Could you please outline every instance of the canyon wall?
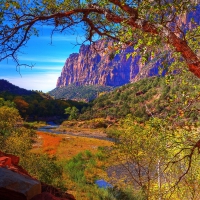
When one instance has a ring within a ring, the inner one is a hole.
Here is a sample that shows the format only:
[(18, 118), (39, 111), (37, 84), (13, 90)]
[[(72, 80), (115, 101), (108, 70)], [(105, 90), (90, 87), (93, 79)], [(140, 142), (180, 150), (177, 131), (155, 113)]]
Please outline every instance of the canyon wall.
[[(140, 60), (139, 54), (134, 57), (130, 56), (127, 60), (127, 54), (133, 52), (133, 49), (130, 47), (123, 49), (120, 53), (116, 55), (112, 55), (112, 50), (107, 50), (114, 45), (111, 41), (108, 42), (104, 40), (101, 40), (91, 45), (82, 45), (80, 48), (79, 53), (72, 53), (66, 61), (61, 73), (61, 75), (58, 79), (57, 83), (57, 87), (66, 86), (72, 84), (79, 86), (80, 85), (99, 85), (112, 86), (117, 87), (133, 81), (141, 70), (143, 66)], [(148, 70), (144, 76), (149, 76), (154, 75), (157, 70)]]

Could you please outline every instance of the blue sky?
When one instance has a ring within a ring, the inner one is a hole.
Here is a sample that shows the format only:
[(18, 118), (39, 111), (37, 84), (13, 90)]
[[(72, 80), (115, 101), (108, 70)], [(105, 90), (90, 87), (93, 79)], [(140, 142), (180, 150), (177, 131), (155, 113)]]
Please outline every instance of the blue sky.
[(80, 47), (76, 42), (80, 43), (84, 41), (84, 37), (80, 35), (73, 35), (72, 33), (64, 34), (55, 34), (52, 39), (52, 43), (51, 45), (50, 31), (50, 27), (40, 27), (40, 33), (39, 37), (33, 36), (25, 47), (20, 51), (22, 52), (18, 57), (21, 63), (31, 64), (35, 64), (33, 68), (21, 66), (20, 69), (16, 69), (16, 64), (11, 60), (0, 62), (0, 79), (4, 79), (7, 80), (13, 84), (26, 89), (32, 90), (42, 90), (43, 92), (47, 92), (55, 88), (57, 79), (60, 75), (65, 62), (71, 53), (78, 52)]

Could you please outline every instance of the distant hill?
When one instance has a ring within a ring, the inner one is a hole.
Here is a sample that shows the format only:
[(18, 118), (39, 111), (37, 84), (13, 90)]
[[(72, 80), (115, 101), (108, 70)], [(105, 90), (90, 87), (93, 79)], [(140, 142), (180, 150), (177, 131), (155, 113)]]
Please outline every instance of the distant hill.
[(5, 80), (0, 80), (0, 98), (14, 102), (22, 117), (26, 120), (32, 121), (37, 120), (49, 121), (63, 118), (64, 120), (67, 116), (64, 113), (66, 108), (75, 106), (80, 112), (83, 107), (87, 107), (87, 103), (85, 103), (81, 102), (81, 103), (70, 100), (67, 101), (63, 100), (56, 100), (54, 99), (49, 95), (45, 93), (36, 91), (30, 91), (19, 87), (12, 84)]
[(76, 86), (74, 84), (71, 84), (71, 85), (60, 87), (58, 87), (47, 93), (56, 99), (69, 99), (79, 101), (83, 101), (88, 102), (95, 99), (96, 98), (100, 95), (106, 92), (112, 91), (114, 89), (113, 87), (97, 85)]
[(3, 79), (0, 79), (0, 92), (5, 92), (3, 91), (9, 92), (16, 95), (30, 95), (34, 93), (33, 91), (27, 90), (14, 85), (8, 81)]

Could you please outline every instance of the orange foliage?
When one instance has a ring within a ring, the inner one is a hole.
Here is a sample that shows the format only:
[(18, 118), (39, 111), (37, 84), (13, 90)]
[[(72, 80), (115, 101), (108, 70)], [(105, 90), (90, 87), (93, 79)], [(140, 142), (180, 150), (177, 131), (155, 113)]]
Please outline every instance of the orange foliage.
[(63, 139), (57, 135), (55, 136), (52, 134), (50, 134), (42, 132), (36, 132), (37, 136), (38, 135), (42, 138), (43, 142), (42, 146), (43, 150), (44, 151), (50, 155), (55, 155), (57, 151), (57, 149), (61, 140)]
[(92, 152), (92, 153), (96, 153), (98, 149), (99, 146), (112, 146), (113, 144), (112, 142), (104, 140), (98, 140), (100, 139), (82, 137), (63, 134), (53, 134), (45, 132), (41, 132), (37, 131), (36, 134), (38, 135), (37, 144), (36, 143), (34, 150), (33, 148), (33, 152), (37, 153), (42, 151), (43, 152), (47, 153), (48, 155), (53, 156), (55, 155), (58, 159), (70, 159), (79, 153), (83, 151), (88, 150)]

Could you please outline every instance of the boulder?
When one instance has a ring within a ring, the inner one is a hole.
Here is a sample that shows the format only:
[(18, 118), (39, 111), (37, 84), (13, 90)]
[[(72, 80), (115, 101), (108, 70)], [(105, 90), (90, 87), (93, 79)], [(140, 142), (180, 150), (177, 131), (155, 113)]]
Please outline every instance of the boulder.
[(0, 151), (0, 167), (6, 167), (6, 168), (18, 173), (19, 174), (25, 175), (30, 177), (32, 178), (25, 169), (24, 169), (20, 166), (18, 165), (19, 161), (19, 157), (11, 154), (7, 154), (3, 152)]
[(11, 162), (11, 158), (7, 157), (0, 157), (0, 167), (10, 167), (12, 163)]
[[(0, 196), (8, 199), (10, 200), (13, 199), (11, 200), (17, 199), (12, 196), (15, 194), (17, 195), (15, 196), (20, 196), (21, 194), (22, 199), (26, 199), (28, 200), (37, 195), (41, 193), (41, 183), (38, 181), (28, 176), (22, 175), (12, 171), (10, 169), (4, 168), (0, 168), (0, 192), (1, 190)], [(11, 191), (11, 194), (10, 192), (8, 193), (7, 191)]]

